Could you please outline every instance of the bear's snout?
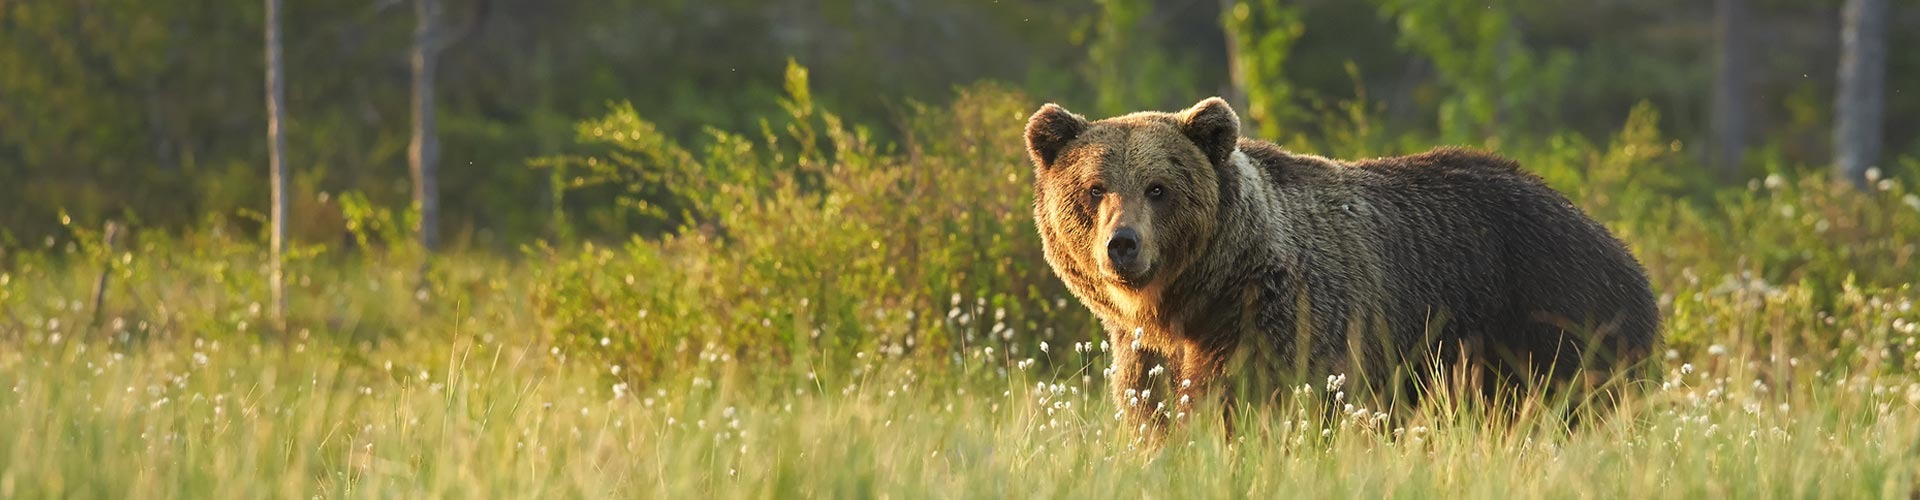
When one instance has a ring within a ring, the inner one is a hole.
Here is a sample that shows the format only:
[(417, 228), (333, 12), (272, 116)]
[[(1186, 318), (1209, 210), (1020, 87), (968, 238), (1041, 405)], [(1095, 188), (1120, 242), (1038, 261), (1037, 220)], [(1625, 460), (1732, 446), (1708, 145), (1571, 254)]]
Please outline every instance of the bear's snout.
[(1114, 232), (1108, 243), (1107, 247), (1110, 259), (1115, 263), (1116, 267), (1129, 267), (1138, 256), (1139, 250), (1139, 239), (1137, 231), (1130, 228), (1122, 228)]
[(1130, 227), (1123, 227), (1114, 231), (1107, 241), (1106, 249), (1109, 262), (1115, 275), (1125, 281), (1135, 281), (1143, 274), (1145, 266), (1141, 254), (1141, 238), (1139, 232)]

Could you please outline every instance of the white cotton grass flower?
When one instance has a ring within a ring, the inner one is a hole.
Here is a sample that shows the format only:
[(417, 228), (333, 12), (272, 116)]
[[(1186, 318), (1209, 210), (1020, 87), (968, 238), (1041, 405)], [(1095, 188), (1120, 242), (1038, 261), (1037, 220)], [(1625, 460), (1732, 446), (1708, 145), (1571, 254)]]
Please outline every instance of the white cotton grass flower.
[(1328, 375), (1326, 382), (1326, 388), (1327, 392), (1338, 392), (1344, 385), (1347, 378), (1345, 374), (1337, 374), (1335, 375)]

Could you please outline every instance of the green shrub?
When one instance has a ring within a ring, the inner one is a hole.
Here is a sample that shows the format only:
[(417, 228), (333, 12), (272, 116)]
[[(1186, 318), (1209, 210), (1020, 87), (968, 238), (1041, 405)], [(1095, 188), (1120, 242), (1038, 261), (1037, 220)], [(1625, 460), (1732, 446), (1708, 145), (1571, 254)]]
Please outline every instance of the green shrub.
[(579, 187), (618, 184), (638, 198), (665, 196), (681, 213), (670, 214), (657, 205), (629, 202), (624, 216), (678, 225), (659, 237), (636, 237), (615, 247), (588, 244), (578, 251), (536, 247), (531, 255), (542, 262), (534, 296), (544, 323), (563, 346), (628, 364), (640, 376), (683, 363), (742, 362), (811, 370), (845, 363), (857, 352), (942, 360), (966, 357), (969, 348), (998, 345), (1006, 356), (1035, 355), (1039, 341), (1067, 344), (1092, 338), (1090, 318), (1053, 278), (1041, 255), (1031, 216), (1031, 173), (1016, 129), (1033, 105), (1017, 92), (991, 85), (963, 89), (947, 107), (912, 106), (903, 147), (875, 145), (866, 129), (850, 125), (810, 101), (803, 69), (790, 69), (787, 127), (757, 140), (714, 130), (704, 148), (686, 148), (667, 139), (625, 105), (582, 125), (582, 141), (609, 148), (606, 153), (544, 162), (584, 170)]

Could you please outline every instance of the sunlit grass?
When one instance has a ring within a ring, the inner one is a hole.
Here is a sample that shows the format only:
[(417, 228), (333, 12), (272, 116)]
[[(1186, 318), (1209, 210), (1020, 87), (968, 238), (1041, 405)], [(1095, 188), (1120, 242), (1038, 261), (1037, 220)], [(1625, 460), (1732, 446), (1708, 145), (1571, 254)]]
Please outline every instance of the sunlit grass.
[[(469, 331), (450, 343), (413, 343), (353, 352), (186, 340), (131, 349), (104, 343), (26, 342), (0, 356), (0, 424), (15, 431), (0, 435), (0, 495), (29, 497), (588, 496), (592, 497), (773, 496), (1037, 497), (1180, 496), (1710, 496), (1905, 496), (1920, 469), (1920, 385), (1909, 377), (1819, 373), (1807, 361), (1785, 373), (1765, 373), (1754, 353), (1719, 347), (1697, 359), (1667, 359), (1661, 387), (1636, 398), (1605, 424), (1570, 433), (1549, 418), (1503, 426), (1438, 409), (1391, 422), (1347, 415), (1328, 422), (1284, 409), (1261, 412), (1234, 438), (1193, 425), (1150, 447), (1113, 420), (1096, 371), (1048, 373), (980, 355), (964, 363), (1008, 368), (1007, 375), (958, 376), (960, 366), (927, 374), (913, 361), (866, 353), (860, 376), (757, 374), (718, 361), (638, 385), (620, 379), (611, 366), (590, 366), (538, 346), (480, 342)], [(1099, 365), (1102, 354), (1064, 351), (1054, 365)], [(1310, 384), (1294, 394), (1307, 402), (1330, 396)]]

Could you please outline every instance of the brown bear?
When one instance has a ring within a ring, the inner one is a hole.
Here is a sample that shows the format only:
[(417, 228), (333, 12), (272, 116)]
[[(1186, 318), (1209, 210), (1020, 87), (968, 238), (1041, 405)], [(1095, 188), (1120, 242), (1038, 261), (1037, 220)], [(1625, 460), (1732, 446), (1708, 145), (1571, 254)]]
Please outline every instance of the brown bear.
[(1024, 131), (1035, 174), (1035, 218), (1048, 263), (1076, 296), (1103, 321), (1114, 356), (1108, 376), (1114, 402), (1137, 419), (1157, 421), (1187, 412), (1198, 402), (1276, 397), (1283, 388), (1338, 375), (1352, 395), (1394, 396), (1388, 406), (1415, 399), (1427, 374), (1472, 373), (1487, 394), (1528, 386), (1565, 387), (1614, 380), (1658, 343), (1659, 313), (1644, 271), (1623, 243), (1561, 195), (1511, 161), (1486, 153), (1448, 148), (1407, 156), (1347, 162), (1289, 152), (1267, 142), (1240, 137), (1238, 117), (1225, 101), (1212, 97), (1180, 113), (1142, 112), (1092, 122), (1050, 103), (1033, 114)]

